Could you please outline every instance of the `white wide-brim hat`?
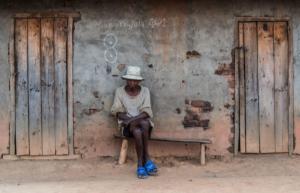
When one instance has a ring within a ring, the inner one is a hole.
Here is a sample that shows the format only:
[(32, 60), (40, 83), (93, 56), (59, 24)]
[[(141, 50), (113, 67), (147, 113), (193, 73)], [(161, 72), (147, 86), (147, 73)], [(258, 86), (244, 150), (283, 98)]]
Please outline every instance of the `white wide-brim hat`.
[(127, 69), (126, 74), (122, 76), (123, 79), (138, 80), (144, 80), (144, 79), (141, 75), (141, 68), (137, 66), (128, 66)]

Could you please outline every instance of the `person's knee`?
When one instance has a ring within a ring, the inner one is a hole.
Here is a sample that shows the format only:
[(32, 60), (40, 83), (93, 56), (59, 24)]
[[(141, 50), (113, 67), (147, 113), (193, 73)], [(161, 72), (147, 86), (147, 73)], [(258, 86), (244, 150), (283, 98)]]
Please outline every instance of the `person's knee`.
[(130, 123), (130, 127), (134, 129), (138, 127), (139, 126), (139, 122), (138, 121), (134, 121)]
[(141, 120), (139, 124), (140, 124), (140, 125), (143, 129), (144, 130), (149, 130), (150, 126), (150, 124), (148, 120)]
[(135, 138), (141, 137), (142, 133), (142, 131), (140, 129), (136, 128), (134, 129), (132, 129), (132, 133)]

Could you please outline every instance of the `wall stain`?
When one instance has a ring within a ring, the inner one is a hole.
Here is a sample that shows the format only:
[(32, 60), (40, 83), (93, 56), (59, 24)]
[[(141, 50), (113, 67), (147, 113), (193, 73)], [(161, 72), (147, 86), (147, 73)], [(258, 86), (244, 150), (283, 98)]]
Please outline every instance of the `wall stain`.
[(90, 116), (98, 112), (102, 111), (102, 109), (94, 108), (89, 108), (87, 109), (83, 109), (82, 114), (89, 116)]
[(181, 109), (180, 108), (176, 108), (176, 110), (177, 114), (181, 114)]
[(153, 68), (153, 64), (148, 64), (149, 69), (150, 68)]
[(117, 67), (117, 69), (121, 72), (125, 69), (127, 65), (125, 64), (118, 64)]
[(194, 50), (190, 51), (187, 51), (186, 54), (186, 59), (194, 58), (198, 58), (202, 55), (200, 53)]
[(100, 98), (99, 92), (97, 91), (93, 91), (92, 93), (95, 98)]

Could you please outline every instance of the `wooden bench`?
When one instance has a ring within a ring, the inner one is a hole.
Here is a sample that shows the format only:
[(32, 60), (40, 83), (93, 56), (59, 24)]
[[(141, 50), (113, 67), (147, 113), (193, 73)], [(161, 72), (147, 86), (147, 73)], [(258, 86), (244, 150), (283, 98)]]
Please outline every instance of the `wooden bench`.
[[(207, 139), (176, 139), (166, 138), (152, 137), (148, 140), (152, 141), (171, 142), (185, 143), (189, 143), (200, 144), (200, 164), (203, 165), (205, 164), (205, 159), (206, 161), (205, 155), (206, 157), (205, 150), (205, 146), (212, 143), (211, 140)], [(128, 147), (128, 139), (130, 139), (126, 137), (118, 134), (115, 134), (114, 137), (118, 139), (122, 139), (122, 141), (120, 153), (118, 163), (120, 164), (124, 164), (126, 160)]]

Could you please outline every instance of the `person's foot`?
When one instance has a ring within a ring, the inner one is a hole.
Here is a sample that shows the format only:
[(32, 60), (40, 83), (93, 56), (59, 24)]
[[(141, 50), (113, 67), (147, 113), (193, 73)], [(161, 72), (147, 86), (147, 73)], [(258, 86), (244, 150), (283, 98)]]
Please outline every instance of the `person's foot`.
[(136, 174), (137, 172), (137, 177), (140, 179), (146, 179), (148, 176), (148, 174), (146, 170), (143, 166), (139, 166), (137, 169)]
[(153, 161), (149, 160), (145, 163), (144, 167), (148, 175), (157, 175), (158, 171), (158, 169), (156, 165), (155, 165)]

